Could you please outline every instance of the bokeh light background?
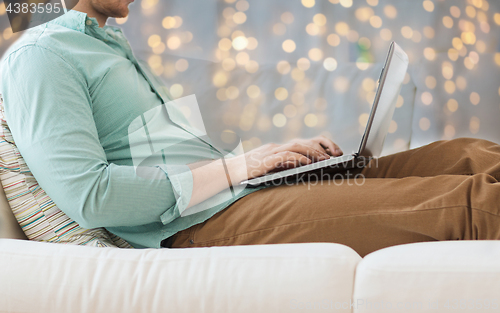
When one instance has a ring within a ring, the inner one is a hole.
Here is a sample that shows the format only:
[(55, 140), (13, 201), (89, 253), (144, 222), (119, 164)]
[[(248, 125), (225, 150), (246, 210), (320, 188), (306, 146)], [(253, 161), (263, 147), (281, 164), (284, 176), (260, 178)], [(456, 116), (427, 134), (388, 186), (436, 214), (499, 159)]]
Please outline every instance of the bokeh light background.
[[(138, 58), (143, 59), (160, 78), (174, 99), (196, 93), (207, 131), (228, 144), (240, 136), (247, 151), (267, 142), (283, 142), (296, 137), (311, 137), (322, 133), (338, 142), (346, 153), (356, 150), (374, 98), (377, 82), (390, 42), (395, 39), (410, 56), (410, 67), (384, 149), (385, 154), (423, 145), (436, 140), (460, 137), (476, 137), (500, 142), (500, 1), (494, 0), (197, 0), (137, 0), (131, 6), (131, 15), (125, 19), (110, 20), (109, 24), (121, 26)], [(18, 36), (9, 29), (4, 5), (0, 5), (1, 33), (0, 49), (2, 53)], [(186, 108), (181, 108), (187, 117), (192, 113)]]

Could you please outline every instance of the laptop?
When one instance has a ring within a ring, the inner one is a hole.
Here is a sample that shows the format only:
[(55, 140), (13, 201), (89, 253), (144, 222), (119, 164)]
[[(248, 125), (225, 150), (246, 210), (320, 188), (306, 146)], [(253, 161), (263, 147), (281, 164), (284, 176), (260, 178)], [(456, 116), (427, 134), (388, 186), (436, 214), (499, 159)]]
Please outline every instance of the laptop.
[[(245, 184), (250, 187), (272, 182), (279, 181), (295, 176), (299, 174), (312, 172), (320, 169), (337, 167), (342, 166), (343, 169), (349, 169), (348, 164), (355, 164), (356, 160), (376, 157), (380, 156), (383, 146), (396, 106), (398, 98), (407, 70), (409, 61), (407, 55), (399, 45), (394, 42), (392, 42), (383, 68), (379, 80), (379, 84), (369, 118), (360, 145), (358, 152), (348, 155), (336, 157), (291, 169), (269, 174), (244, 181), (240, 184)], [(358, 162), (363, 164), (366, 162)]]

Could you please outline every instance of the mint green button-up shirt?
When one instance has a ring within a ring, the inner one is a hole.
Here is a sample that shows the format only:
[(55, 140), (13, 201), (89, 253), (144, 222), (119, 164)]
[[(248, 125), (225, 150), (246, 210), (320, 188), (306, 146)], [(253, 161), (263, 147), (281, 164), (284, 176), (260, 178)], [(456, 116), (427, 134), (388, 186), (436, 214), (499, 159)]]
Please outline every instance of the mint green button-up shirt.
[[(176, 105), (171, 102), (165, 89), (149, 70), (138, 62), (119, 28), (107, 26), (100, 28), (96, 20), (81, 12), (72, 10), (57, 19), (26, 31), (23, 35), (5, 54), (2, 61), (0, 90), (3, 94), (6, 117), (19, 150), (39, 183), (61, 210), (85, 228), (103, 227), (126, 240), (136, 248), (159, 247), (162, 240), (182, 230), (206, 220), (238, 199), (258, 189), (227, 190), (225, 195), (213, 197), (193, 210), (187, 208), (193, 190), (193, 177), (186, 164), (220, 157), (221, 153), (206, 139), (200, 139), (200, 132), (190, 125)], [(145, 157), (159, 150), (164, 163), (148, 167), (147, 175), (139, 173), (131, 151)], [(149, 143), (159, 141), (167, 148), (150, 150), (152, 145), (138, 144), (131, 148), (131, 138), (140, 137), (143, 133)], [(152, 135), (145, 130), (149, 122), (159, 116), (163, 116), (164, 129)]]

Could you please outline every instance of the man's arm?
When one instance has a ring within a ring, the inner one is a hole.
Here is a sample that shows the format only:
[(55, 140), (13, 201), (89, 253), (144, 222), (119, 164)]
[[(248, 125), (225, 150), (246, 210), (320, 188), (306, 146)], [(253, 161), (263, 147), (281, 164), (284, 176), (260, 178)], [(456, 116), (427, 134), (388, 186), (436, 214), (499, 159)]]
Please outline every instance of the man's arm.
[(3, 64), (1, 89), (4, 94), (6, 115), (18, 148), (40, 185), (62, 210), (70, 217), (86, 228), (141, 225), (161, 221), (160, 215), (168, 215), (166, 222), (179, 216), (180, 206), (186, 206), (189, 202), (192, 185), (192, 177), (189, 171), (171, 181), (160, 168), (152, 168), (153, 176), (149, 179), (137, 176), (134, 166), (120, 166), (108, 163), (103, 149), (100, 143), (92, 112), (92, 106), (86, 80), (77, 70), (55, 53), (42, 47), (29, 46), (12, 54)]

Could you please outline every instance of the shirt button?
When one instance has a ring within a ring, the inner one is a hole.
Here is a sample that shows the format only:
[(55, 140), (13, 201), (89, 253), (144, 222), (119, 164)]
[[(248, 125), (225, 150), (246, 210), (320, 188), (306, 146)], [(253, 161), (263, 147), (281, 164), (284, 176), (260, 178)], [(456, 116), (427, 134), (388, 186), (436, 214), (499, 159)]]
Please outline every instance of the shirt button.
[(91, 25), (94, 23), (90, 20), (88, 20), (87, 19), (86, 24), (90, 26)]

